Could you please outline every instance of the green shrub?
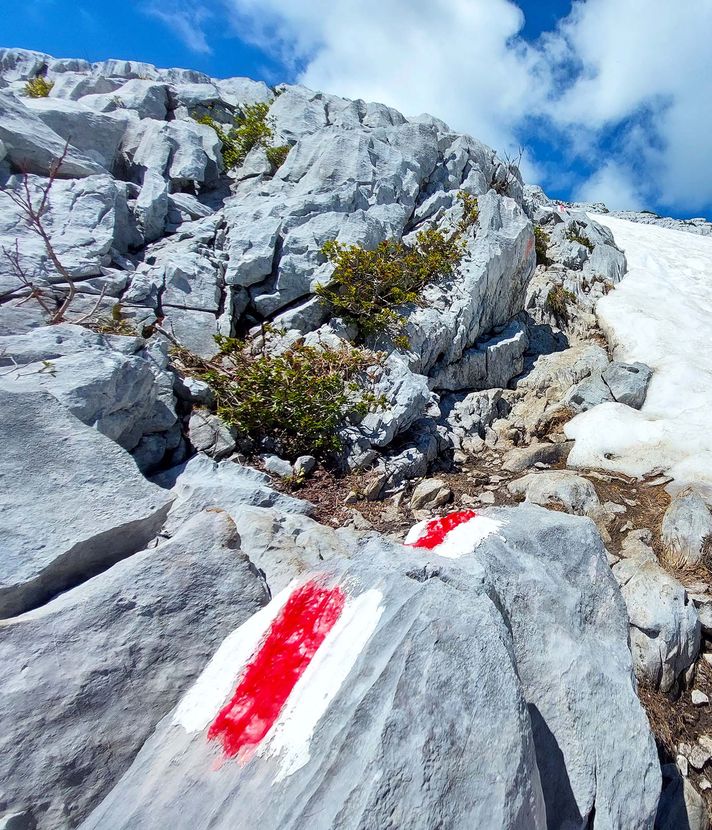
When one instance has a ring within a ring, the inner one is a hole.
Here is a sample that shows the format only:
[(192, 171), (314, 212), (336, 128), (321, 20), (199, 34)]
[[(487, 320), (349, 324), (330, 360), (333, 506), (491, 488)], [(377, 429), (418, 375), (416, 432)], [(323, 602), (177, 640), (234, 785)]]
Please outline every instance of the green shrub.
[(547, 252), (550, 236), (542, 227), (534, 225), (536, 263), (538, 265), (548, 265), (549, 263)]
[(209, 115), (193, 116), (197, 122), (211, 127), (216, 133), (222, 144), (222, 153), (225, 169), (229, 170), (243, 163), (248, 153), (256, 146), (265, 146), (270, 163), (276, 169), (280, 166), (289, 151), (289, 146), (270, 147), (269, 143), (273, 135), (273, 131), (267, 120), (270, 105), (266, 103), (257, 103), (243, 106), (241, 114), (236, 116), (233, 126), (227, 131)]
[(52, 81), (48, 81), (43, 77), (37, 77), (26, 82), (24, 89), (25, 95), (32, 98), (39, 98), (48, 97), (54, 85)]
[(593, 243), (589, 240), (578, 226), (572, 225), (566, 233), (566, 238), (571, 241), (576, 242), (586, 247), (589, 252), (592, 252), (594, 247)]
[(267, 158), (275, 171), (281, 167), (285, 160), (291, 148), (290, 145), (282, 145), (278, 146), (266, 147), (266, 152)]
[(433, 229), (422, 230), (416, 236), (414, 244), (408, 245), (399, 240), (384, 240), (371, 251), (357, 245), (345, 246), (332, 239), (323, 245), (322, 252), (335, 266), (331, 284), (317, 287), (315, 293), (327, 302), (335, 314), (356, 325), (361, 342), (370, 335), (384, 332), (390, 335), (399, 347), (408, 348), (404, 317), (396, 310), (407, 304), (419, 304), (421, 290), (428, 284), (452, 275), (460, 263), (464, 249), (464, 234), (476, 223), (478, 216), (477, 198), (462, 192), (458, 196), (463, 208), (463, 216), (451, 230)]
[(222, 358), (207, 362), (182, 351), (179, 356), (183, 363), (211, 386), (215, 393), (218, 415), (244, 438), (250, 438), (256, 445), (270, 438), (279, 454), (292, 459), (304, 454), (312, 454), (322, 458), (340, 449), (338, 430), (349, 415), (362, 416), (383, 402), (367, 389), (370, 382), (366, 370), (382, 360), (380, 355), (349, 347), (339, 349), (307, 347), (298, 343), (279, 355), (262, 350), (256, 353), (248, 342), (217, 336)]
[(568, 307), (570, 303), (575, 303), (576, 299), (575, 295), (561, 285), (555, 285), (548, 293), (546, 300), (546, 306), (558, 321), (567, 322), (569, 318)]

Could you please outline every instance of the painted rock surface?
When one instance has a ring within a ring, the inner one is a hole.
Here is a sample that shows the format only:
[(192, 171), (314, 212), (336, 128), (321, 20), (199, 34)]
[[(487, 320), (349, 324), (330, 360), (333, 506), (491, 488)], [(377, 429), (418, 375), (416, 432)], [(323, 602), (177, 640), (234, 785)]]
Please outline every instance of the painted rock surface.
[[(654, 747), (633, 687), (625, 612), (612, 579), (604, 577), (605, 555), (591, 522), (526, 506), (513, 510), (467, 511), (414, 527), (404, 548), (371, 536), (347, 559), (333, 561), (294, 582), (224, 640), (207, 667), (143, 747), (131, 768), (81, 827), (108, 830), (123, 828), (274, 828), (508, 828), (522, 830), (580, 825), (640, 828), (652, 826), (660, 783)], [(582, 718), (571, 691), (586, 673), (588, 688), (581, 700), (590, 717)], [(589, 608), (580, 607), (583, 593), (591, 597)], [(608, 721), (602, 724), (596, 706)]]

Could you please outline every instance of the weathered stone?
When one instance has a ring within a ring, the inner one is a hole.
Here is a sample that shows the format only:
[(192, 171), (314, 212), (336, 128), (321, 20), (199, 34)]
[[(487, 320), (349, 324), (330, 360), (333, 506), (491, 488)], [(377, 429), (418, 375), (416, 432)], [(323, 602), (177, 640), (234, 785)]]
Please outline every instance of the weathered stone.
[(700, 623), (696, 612), (683, 586), (654, 560), (634, 558), (622, 560), (613, 567), (613, 572), (621, 587), (621, 591), (627, 607), (631, 628), (631, 644), (636, 674), (641, 681), (667, 692), (673, 688), (678, 678), (697, 658), (700, 645)]
[[(479, 520), (493, 520), (501, 528), (456, 562), (431, 551), (396, 549), (377, 539), (353, 543), (350, 557), (320, 561), (317, 570), (321, 586), (348, 585), (344, 639), (325, 640), (320, 660), (303, 685), (323, 703), (307, 717), (301, 697), (290, 698), (283, 723), (288, 735), (297, 723), (304, 738), (259, 744), (249, 766), (225, 756), (218, 775), (213, 762), (224, 754), (217, 733), (207, 734), (217, 699), (196, 723), (187, 720), (217, 670), (220, 658), (143, 747), (129, 772), (86, 822), (85, 830), (142, 826), (149, 812), (177, 828), (200, 825), (205, 802), (222, 804), (216, 826), (302, 827), (307, 819), (316, 828), (382, 826), (393, 803), (384, 797), (380, 776), (375, 780), (362, 772), (377, 762), (398, 805), (399, 823), (424, 830), (444, 821), (451, 827), (545, 828), (548, 817), (577, 826), (594, 819), (607, 826), (650, 827), (656, 810), (660, 778), (654, 744), (632, 684), (625, 610), (607, 565), (601, 543), (590, 521), (530, 508), (489, 511)], [(267, 627), (287, 598), (284, 592), (263, 613), (258, 625)], [(483, 768), (480, 759), (494, 740), (499, 748)], [(271, 800), (267, 809), (258, 780), (270, 782)], [(360, 748), (356, 754), (341, 751), (345, 741)], [(582, 618), (580, 611), (584, 596), (589, 612)], [(245, 628), (231, 642), (245, 642)], [(313, 788), (328, 775), (329, 786)], [(429, 787), (421, 787), (427, 769)], [(240, 665), (229, 670), (239, 678)]]
[(294, 468), (290, 462), (283, 459), (278, 456), (271, 454), (261, 456), (261, 459), (266, 471), (283, 478), (287, 478), (294, 475)]
[(242, 623), (269, 600), (267, 587), (241, 548), (235, 525), (225, 512), (200, 512), (168, 542), (136, 554), (38, 609), (4, 624), (0, 644), (1, 662), (19, 670), (0, 679), (0, 709), (4, 726), (0, 742), (0, 772), (3, 782), (3, 803), (13, 810), (27, 810), (40, 830), (76, 827), (123, 773), (154, 728), (201, 671), (212, 651), (234, 626)]
[(317, 465), (317, 461), (315, 457), (310, 455), (304, 455), (298, 457), (294, 463), (294, 473), (296, 476), (307, 477), (313, 473)]
[(82, 104), (99, 112), (112, 112), (120, 109), (136, 112), (141, 119), (156, 119), (162, 121), (166, 118), (168, 101), (166, 85), (134, 77), (110, 93), (84, 95), (81, 99)]
[(505, 457), (502, 466), (503, 470), (515, 473), (522, 472), (539, 462), (550, 463), (555, 463), (565, 458), (570, 448), (569, 444), (541, 442), (543, 443), (534, 443), (524, 448), (516, 448), (508, 452)]
[[(52, 165), (64, 154), (66, 141), (9, 92), (0, 91), (0, 139), (4, 144), (7, 160), (11, 162), (16, 171), (48, 175)], [(62, 178), (83, 177), (104, 172), (103, 166), (70, 145), (58, 174)]]
[(696, 489), (689, 487), (677, 493), (664, 514), (661, 532), (661, 538), (671, 557), (683, 564), (693, 565), (699, 563), (712, 547), (712, 514)]
[(3, 377), (4, 387), (17, 390), (43, 390), (49, 392), (83, 423), (92, 426), (128, 450), (133, 450), (144, 435), (166, 431), (176, 423), (175, 404), (172, 389), (172, 377), (167, 371), (167, 353), (165, 345), (155, 340), (145, 346), (140, 338), (115, 338), (113, 343), (93, 332), (68, 324), (37, 329), (25, 335), (0, 338), (0, 348), (6, 351), (1, 361), (9, 364), (13, 359), (19, 368)]
[(120, 112), (109, 114), (95, 112), (78, 102), (53, 98), (27, 99), (25, 104), (39, 119), (73, 147), (95, 161), (108, 171), (113, 171), (119, 148), (129, 120), (127, 116)]
[[(47, 392), (13, 392), (4, 388), (0, 390), (0, 417), (7, 439), (0, 460), (0, 490), (3, 550), (0, 586), (0, 617), (6, 617), (31, 609), (69, 587), (142, 548), (157, 533), (167, 513), (171, 498), (140, 475), (131, 457), (116, 444), (92, 428), (86, 427)], [(28, 450), (32, 452), (33, 464), (27, 464)]]
[[(110, 264), (112, 247), (124, 248), (119, 225), (119, 215), (127, 206), (121, 190), (109, 176), (103, 175), (68, 181), (55, 181), (50, 192), (43, 223), (56, 255), (71, 277), (76, 278), (100, 275), (102, 266)], [(9, 250), (13, 250), (17, 239), (21, 265), (35, 282), (62, 283), (66, 279), (54, 268), (43, 240), (27, 226), (18, 209), (8, 197), (0, 192), (0, 244)], [(5, 257), (0, 257), (0, 294), (20, 288), (20, 282), (10, 268)], [(38, 177), (29, 176), (29, 184), (33, 199), (38, 200), (39, 189), (46, 181)], [(14, 177), (8, 183), (9, 188), (16, 189), (20, 187), (20, 177)]]
[(555, 470), (531, 473), (508, 484), (508, 489), (512, 494), (524, 496), (527, 501), (546, 507), (552, 505), (574, 515), (588, 516), (598, 524), (604, 525), (608, 515), (601, 504), (593, 484), (587, 479), (568, 471)]
[(419, 510), (426, 507), (432, 509), (436, 509), (445, 505), (452, 499), (452, 492), (441, 479), (428, 479), (419, 483), (414, 490), (410, 502), (410, 506), (412, 510)]
[(627, 405), (639, 410), (644, 404), (648, 386), (652, 375), (652, 370), (643, 363), (627, 364), (613, 362), (602, 372), (602, 377), (609, 389), (614, 400)]
[(145, 174), (141, 191), (135, 205), (134, 211), (138, 221), (141, 232), (146, 242), (154, 241), (164, 234), (168, 210), (168, 191), (166, 183), (161, 175), (156, 170), (148, 169)]
[(195, 410), (190, 418), (189, 427), (189, 441), (197, 451), (205, 453), (216, 460), (224, 457), (234, 451), (236, 443), (234, 432), (218, 417), (204, 410)]

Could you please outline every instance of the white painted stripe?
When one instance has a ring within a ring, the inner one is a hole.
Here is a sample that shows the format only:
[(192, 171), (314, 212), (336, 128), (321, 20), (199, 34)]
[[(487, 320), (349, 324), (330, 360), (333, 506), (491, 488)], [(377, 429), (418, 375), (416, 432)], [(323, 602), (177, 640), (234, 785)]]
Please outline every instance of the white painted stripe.
[(276, 596), (264, 607), (226, 637), (202, 673), (181, 700), (173, 716), (173, 724), (182, 726), (189, 733), (205, 730), (216, 717), (235, 687), (237, 679), (250, 659), (255, 653), (273, 621), (282, 609), (296, 585), (296, 580)]
[[(478, 514), (472, 518), (449, 531), (442, 542), (429, 551), (445, 558), (456, 559), (473, 552), (483, 540), (494, 534), (504, 538), (498, 531), (503, 527), (504, 522), (487, 517)], [(411, 528), (405, 538), (404, 545), (415, 545), (427, 532), (429, 524), (435, 520), (425, 520), (418, 523)]]
[(503, 538), (498, 532), (503, 525), (501, 521), (478, 515), (466, 522), (456, 527), (447, 534), (443, 542), (434, 549), (434, 553), (447, 558), (456, 559), (473, 552), (482, 541), (491, 535), (495, 534)]
[(431, 520), (424, 520), (419, 522), (410, 529), (405, 537), (404, 544), (409, 545), (415, 544), (425, 533)]
[(349, 599), (338, 620), (326, 637), (293, 689), (282, 711), (258, 750), (258, 755), (266, 757), (280, 757), (275, 781), (281, 781), (304, 766), (310, 759), (309, 747), (314, 730), (353, 667), (356, 660), (376, 628), (383, 612), (381, 592), (372, 588), (353, 599)]

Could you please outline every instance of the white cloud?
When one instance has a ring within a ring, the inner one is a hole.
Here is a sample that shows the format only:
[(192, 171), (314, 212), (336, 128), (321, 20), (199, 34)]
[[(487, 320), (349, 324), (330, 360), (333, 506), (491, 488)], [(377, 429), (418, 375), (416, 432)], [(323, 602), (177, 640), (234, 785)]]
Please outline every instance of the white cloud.
[(232, 0), (231, 5), (236, 14), (236, 32), (242, 36), (246, 33), (262, 47), (279, 51), (280, 55), (298, 65), (306, 64), (299, 79), (310, 87), (350, 97), (384, 102), (414, 116), (427, 111), (460, 128), (501, 149), (513, 142), (513, 128), (538, 94), (536, 75), (536, 54), (522, 42), (513, 41), (523, 22), (522, 12), (511, 0), (312, 0), (303, 3), (292, 0)]
[(199, 5), (189, 5), (179, 2), (171, 4), (167, 3), (149, 2), (143, 9), (144, 13), (161, 21), (167, 26), (180, 41), (192, 51), (202, 54), (211, 54), (212, 50), (203, 29), (203, 24), (212, 15), (207, 9)]
[[(712, 169), (709, 137), (712, 132), (712, 4), (709, 0), (578, 0), (560, 27), (531, 46), (518, 37), (523, 21), (521, 9), (509, 0), (245, 0), (221, 0), (232, 15), (235, 33), (250, 39), (294, 67), (302, 82), (310, 87), (346, 96), (382, 101), (410, 114), (429, 112), (501, 150), (513, 149), (532, 115), (551, 127), (555, 151), (562, 154), (561, 166), (577, 156), (600, 161), (598, 170), (582, 191), (613, 194), (616, 201), (628, 198), (640, 204), (642, 190), (650, 202), (693, 211), (712, 203)], [(535, 175), (542, 160), (528, 158), (530, 175)], [(615, 175), (626, 174), (616, 189)]]
[(636, 187), (635, 182), (631, 180), (629, 172), (614, 162), (607, 162), (591, 177), (574, 191), (573, 197), (574, 201), (589, 202), (604, 202), (611, 210), (632, 210), (646, 208), (646, 202)]

